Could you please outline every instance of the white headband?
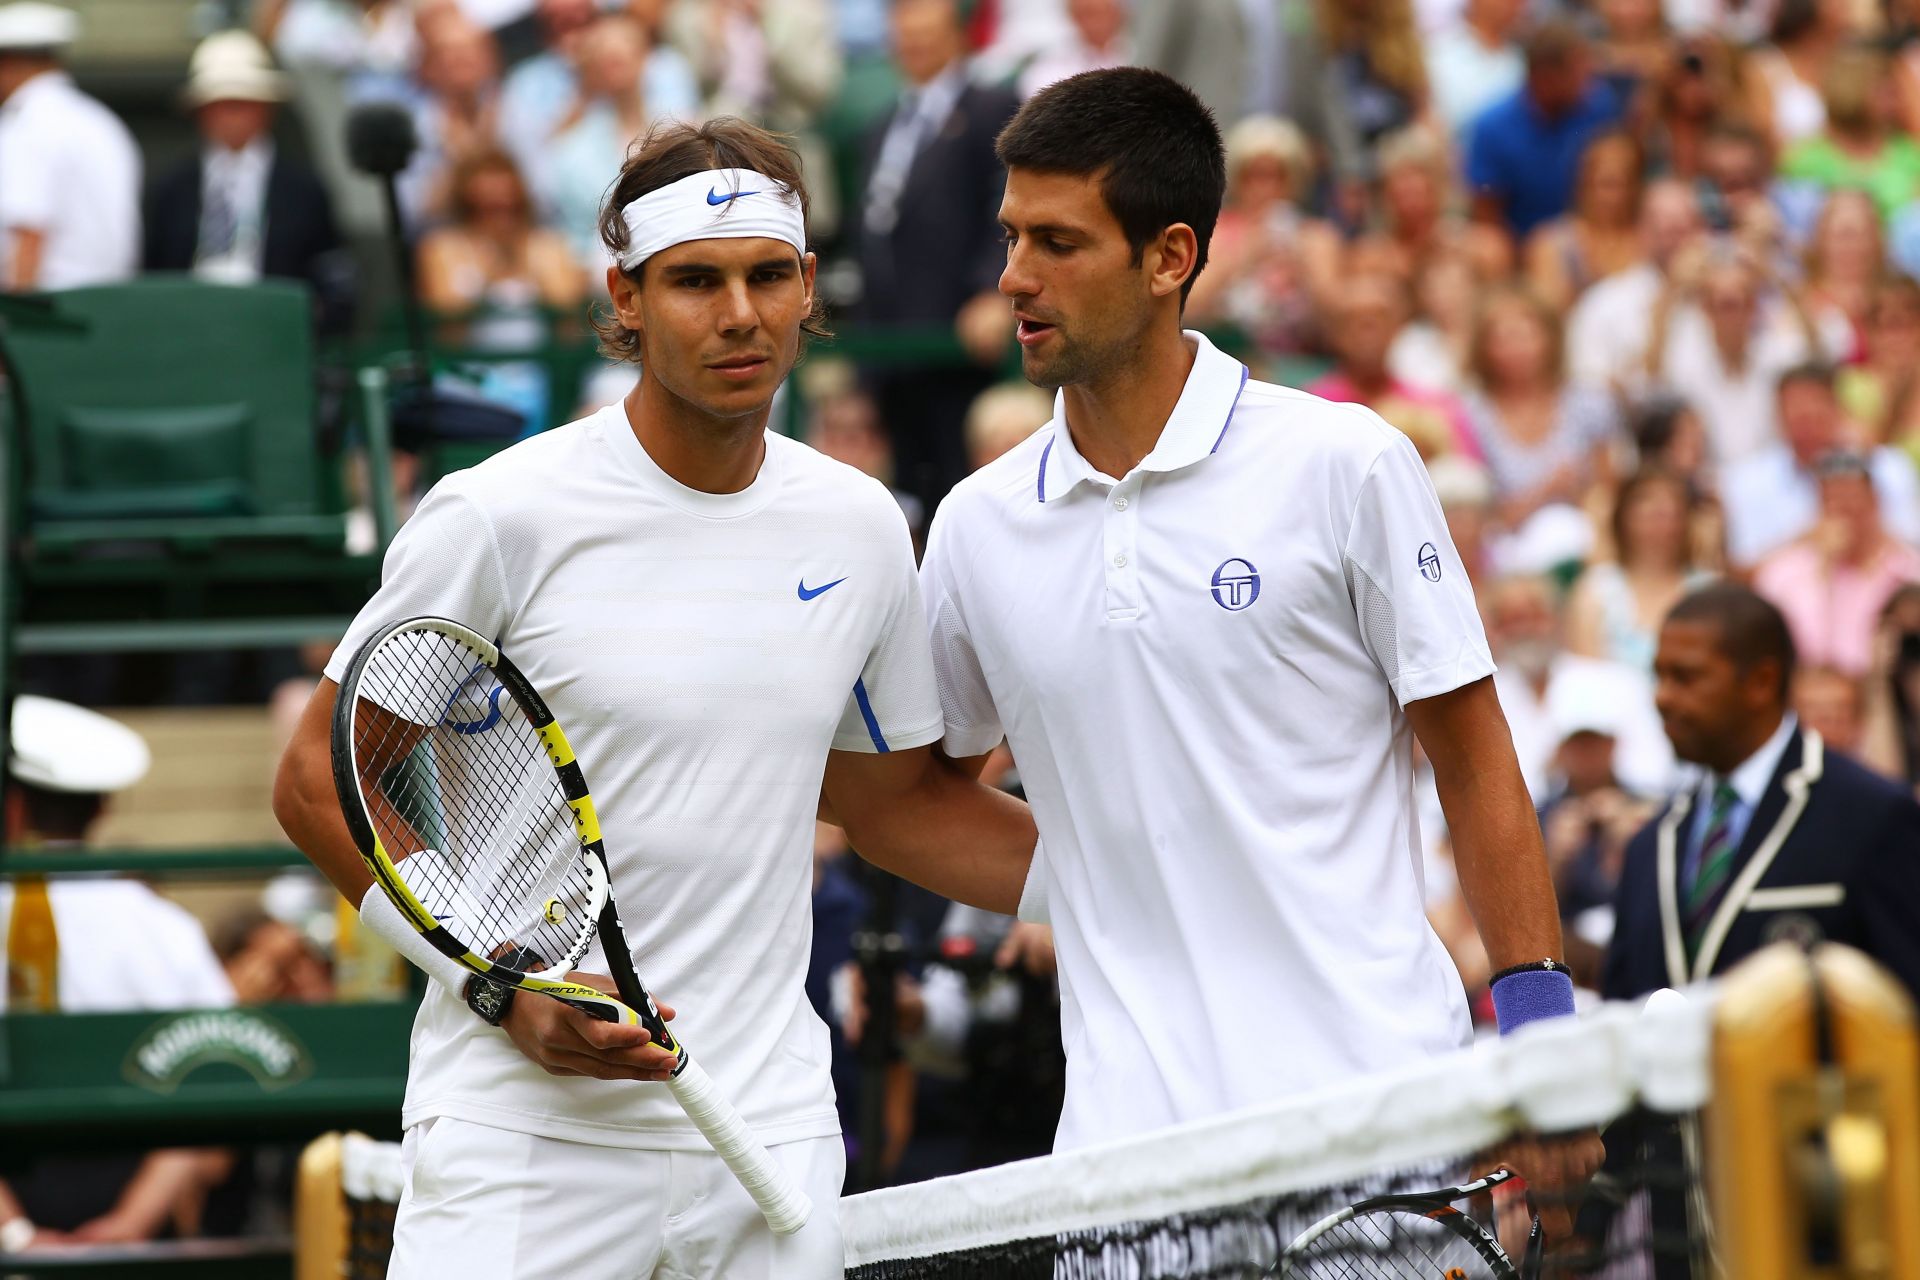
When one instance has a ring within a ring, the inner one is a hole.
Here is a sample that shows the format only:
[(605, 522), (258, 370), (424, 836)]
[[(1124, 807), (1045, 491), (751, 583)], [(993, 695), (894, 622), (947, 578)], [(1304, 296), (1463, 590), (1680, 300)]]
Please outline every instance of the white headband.
[(624, 207), (622, 213), (630, 242), (619, 263), (625, 270), (636, 270), (650, 256), (678, 244), (706, 239), (763, 237), (785, 241), (804, 257), (806, 246), (804, 218), (798, 196), (762, 174), (746, 169), (717, 169), (694, 174), (643, 195)]

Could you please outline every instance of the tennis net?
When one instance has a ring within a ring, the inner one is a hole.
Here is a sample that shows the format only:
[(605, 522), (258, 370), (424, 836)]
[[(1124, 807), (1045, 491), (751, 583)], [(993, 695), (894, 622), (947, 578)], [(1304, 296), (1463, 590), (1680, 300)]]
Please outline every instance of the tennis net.
[(1597, 1127), (1607, 1129), (1609, 1154), (1603, 1174), (1567, 1212), (1577, 1215), (1576, 1243), (1549, 1251), (1536, 1274), (1627, 1280), (1708, 1275), (1696, 1119), (1710, 1091), (1711, 1007), (1706, 996), (1658, 1000), (1645, 1008), (1607, 1007), (1581, 1019), (1543, 1025), (1389, 1077), (1371, 1077), (1280, 1106), (1229, 1115), (1132, 1140), (847, 1198), (841, 1213), (850, 1280), (1022, 1280), (1240, 1280), (1255, 1277), (1493, 1280), (1535, 1273), (1527, 1265), (1528, 1197), (1514, 1182), (1453, 1205), (1460, 1214), (1434, 1213), (1434, 1203), (1371, 1211), (1304, 1246), (1297, 1243), (1314, 1225), (1356, 1203), (1456, 1186), (1508, 1159), (1524, 1172), (1528, 1146)]

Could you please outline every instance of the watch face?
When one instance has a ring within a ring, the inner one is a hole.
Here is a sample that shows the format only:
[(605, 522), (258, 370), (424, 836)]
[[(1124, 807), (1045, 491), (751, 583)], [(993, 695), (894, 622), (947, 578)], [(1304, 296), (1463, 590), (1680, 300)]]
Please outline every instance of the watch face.
[(491, 1025), (498, 1025), (511, 1002), (513, 988), (477, 977), (470, 981), (467, 994), (467, 1001), (476, 1014)]

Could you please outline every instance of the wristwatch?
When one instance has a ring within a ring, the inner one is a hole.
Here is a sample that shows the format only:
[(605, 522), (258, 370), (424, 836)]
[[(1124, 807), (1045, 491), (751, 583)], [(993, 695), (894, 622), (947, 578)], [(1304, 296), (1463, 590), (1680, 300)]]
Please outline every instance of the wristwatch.
[(475, 974), (468, 977), (463, 990), (463, 998), (470, 1009), (485, 1022), (496, 1027), (501, 1024), (511, 1007), (517, 989)]

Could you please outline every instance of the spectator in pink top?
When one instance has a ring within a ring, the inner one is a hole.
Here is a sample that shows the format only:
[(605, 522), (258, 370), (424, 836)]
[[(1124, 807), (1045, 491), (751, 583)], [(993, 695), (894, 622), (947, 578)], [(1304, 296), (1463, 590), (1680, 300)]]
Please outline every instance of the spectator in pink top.
[(1386, 357), (1409, 312), (1404, 287), (1396, 277), (1372, 273), (1345, 280), (1338, 296), (1329, 302), (1324, 328), (1336, 358), (1336, 369), (1305, 388), (1328, 401), (1364, 404), (1410, 438), (1426, 461), (1456, 453), (1480, 462), (1482, 456), (1461, 402), (1447, 393), (1407, 384), (1391, 374)]
[(1884, 528), (1867, 458), (1857, 452), (1839, 451), (1824, 456), (1819, 465), (1820, 518), (1813, 531), (1766, 557), (1756, 572), (1753, 586), (1785, 614), (1802, 661), (1811, 666), (1828, 667), (1854, 677), (1864, 676), (1873, 668), (1873, 644), (1879, 618), (1888, 601), (1905, 583), (1920, 582), (1920, 551), (1900, 541)]

